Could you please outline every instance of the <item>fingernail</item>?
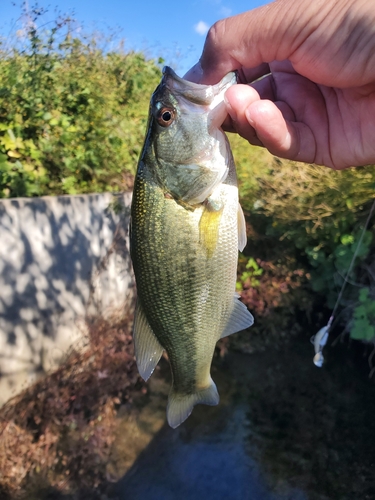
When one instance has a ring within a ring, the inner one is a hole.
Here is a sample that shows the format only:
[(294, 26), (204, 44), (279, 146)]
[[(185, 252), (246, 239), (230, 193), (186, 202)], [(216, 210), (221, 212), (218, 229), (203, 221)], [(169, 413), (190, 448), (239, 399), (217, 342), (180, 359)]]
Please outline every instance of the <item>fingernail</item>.
[(249, 109), (248, 107), (245, 111), (245, 116), (248, 122), (251, 126), (254, 126), (254, 120), (253, 120)]
[(233, 109), (228, 99), (227, 100), (226, 92), (224, 95), (224, 101), (228, 109), (229, 110), (233, 111)]
[(224, 102), (226, 106), (227, 111), (233, 121), (236, 121), (237, 117), (237, 115), (231, 104), (227, 98), (226, 93), (224, 95)]

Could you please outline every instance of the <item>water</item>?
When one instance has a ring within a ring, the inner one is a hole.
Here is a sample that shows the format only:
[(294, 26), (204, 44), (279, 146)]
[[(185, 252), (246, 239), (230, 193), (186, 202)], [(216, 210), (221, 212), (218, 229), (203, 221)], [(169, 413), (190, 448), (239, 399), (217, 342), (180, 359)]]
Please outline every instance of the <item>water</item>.
[(313, 351), (307, 336), (296, 340), (281, 349), (269, 349), (249, 355), (231, 352), (223, 360), (217, 359), (211, 372), (222, 398), (218, 407), (197, 406), (188, 420), (174, 431), (164, 421), (170, 375), (165, 361), (149, 381), (150, 393), (139, 398), (135, 411), (124, 410), (120, 419), (108, 473), (115, 482), (114, 493), (122, 500), (222, 499), (245, 500), (282, 500), (375, 499), (375, 418), (374, 384), (368, 380), (367, 359), (354, 349), (350, 350), (344, 345), (328, 349), (326, 365), (320, 370), (312, 364)]
[(214, 368), (213, 373), (221, 395), (221, 404), (217, 407), (197, 406), (189, 419), (176, 430), (171, 429), (165, 421), (165, 413), (169, 383), (164, 366), (150, 382), (151, 395), (148, 402), (141, 410), (137, 418), (123, 417), (120, 427), (123, 431), (116, 445), (117, 461), (131, 454), (129, 435), (136, 436), (136, 442), (149, 441), (118, 485), (121, 499), (139, 499), (172, 500), (177, 498), (186, 499), (257, 499), (261, 500), (292, 499), (305, 500), (305, 496), (293, 490), (285, 494), (274, 495), (267, 486), (256, 460), (248, 453), (247, 407), (242, 397), (238, 398), (234, 391), (235, 385), (229, 373), (229, 368), (221, 370)]

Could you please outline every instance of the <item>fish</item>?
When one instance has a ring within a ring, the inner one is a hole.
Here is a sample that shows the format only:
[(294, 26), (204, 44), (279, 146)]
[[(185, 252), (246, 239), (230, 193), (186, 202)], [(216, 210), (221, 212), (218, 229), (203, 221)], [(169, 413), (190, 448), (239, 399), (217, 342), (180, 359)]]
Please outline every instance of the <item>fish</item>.
[(161, 81), (151, 97), (147, 130), (135, 177), (131, 209), (130, 249), (137, 289), (137, 300), (133, 331), (137, 367), (142, 378), (147, 382), (165, 350), (171, 368), (172, 383), (167, 406), (167, 419), (170, 426), (175, 429), (189, 416), (196, 404), (218, 405), (219, 395), (210, 373), (216, 343), (221, 338), (250, 327), (254, 318), (235, 292), (238, 249), (242, 250), (247, 243), (245, 218), (239, 203), (235, 166), (228, 140), (221, 126), (227, 115), (224, 100), (224, 92), (237, 81), (235, 73), (230, 73), (215, 85), (201, 85), (182, 79), (169, 67), (164, 67)]

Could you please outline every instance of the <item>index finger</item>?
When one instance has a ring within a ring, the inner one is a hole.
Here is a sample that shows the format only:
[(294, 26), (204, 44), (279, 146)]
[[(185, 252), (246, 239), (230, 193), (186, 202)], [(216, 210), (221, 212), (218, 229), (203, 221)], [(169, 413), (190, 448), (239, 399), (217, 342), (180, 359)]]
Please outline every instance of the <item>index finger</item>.
[[(279, 58), (285, 59), (285, 51), (281, 52), (283, 35), (285, 31), (284, 20), (281, 24), (279, 12), (285, 2), (281, 1), (234, 16), (219, 21), (212, 26), (207, 35), (202, 55), (198, 64), (193, 67), (184, 77), (198, 83), (215, 84), (226, 74), (234, 70), (239, 70), (239, 79), (242, 84), (253, 81), (269, 72), (268, 63)], [(272, 43), (264, 40), (265, 32), (269, 33), (272, 29)]]
[(251, 81), (263, 75), (267, 65), (273, 61), (289, 60), (301, 67), (301, 46), (313, 52), (312, 59), (316, 58), (317, 49), (314, 45), (317, 39), (321, 39), (326, 28), (328, 13), (334, 18), (338, 17), (333, 7), (337, 10), (337, 2), (324, 0), (275, 0), (274, 2), (247, 12), (218, 21), (210, 29), (207, 35), (202, 55), (198, 64), (185, 76), (197, 83), (214, 84), (231, 71), (247, 67), (247, 75)]

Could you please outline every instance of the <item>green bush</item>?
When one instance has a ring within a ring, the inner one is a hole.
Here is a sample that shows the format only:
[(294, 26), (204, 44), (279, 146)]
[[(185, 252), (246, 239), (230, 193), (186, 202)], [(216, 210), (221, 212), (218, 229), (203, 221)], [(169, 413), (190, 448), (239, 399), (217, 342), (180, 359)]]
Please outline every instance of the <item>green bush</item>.
[(147, 118), (149, 97), (160, 79), (161, 73), (159, 66), (155, 61), (149, 60), (141, 53), (123, 51), (120, 46), (116, 51), (105, 51), (105, 45), (99, 36), (79, 37), (74, 33), (71, 19), (57, 20), (50, 31), (42, 31), (34, 26), (42, 12), (33, 9), (34, 19), (11, 50), (5, 50), (5, 43), (0, 48), (0, 137), (0, 197), (31, 196), (51, 194), (67, 194), (123, 189), (124, 175), (135, 170), (142, 145)]
[[(309, 288), (317, 299), (330, 309), (334, 307), (360, 239), (371, 206), (375, 197), (375, 166), (369, 166), (338, 171), (314, 165), (307, 165), (275, 158), (264, 150), (250, 146), (236, 136), (230, 136), (238, 171), (241, 200), (252, 229), (247, 249), (251, 270), (254, 257), (265, 260), (265, 254), (276, 267), (286, 263), (289, 270), (303, 269), (307, 282), (299, 284)], [(352, 337), (368, 340), (375, 322), (370, 303), (375, 294), (375, 283), (368, 271), (368, 265), (375, 257), (375, 243), (373, 236), (373, 219), (364, 235), (345, 289), (341, 305), (346, 311), (344, 318), (348, 323)], [(238, 288), (248, 293), (243, 287), (246, 270), (242, 264)], [(295, 287), (295, 300), (298, 304), (301, 287)], [(367, 301), (363, 302), (363, 290), (370, 289)], [(373, 327), (364, 328), (362, 333), (359, 325), (363, 325), (365, 321)], [(274, 288), (271, 278), (269, 289)], [(358, 311), (358, 301), (362, 304)], [(364, 308), (367, 314), (363, 318)], [(266, 279), (266, 274), (260, 280)]]
[(375, 301), (373, 295), (371, 298), (369, 288), (362, 288), (359, 293), (358, 300), (358, 305), (355, 306), (353, 313), (353, 317), (350, 332), (351, 338), (359, 340), (373, 341), (375, 334)]

